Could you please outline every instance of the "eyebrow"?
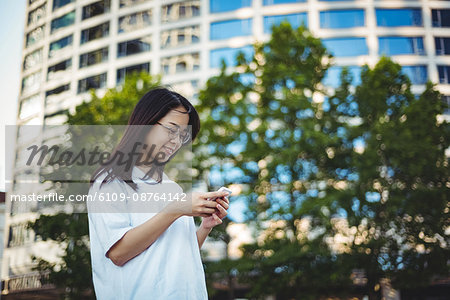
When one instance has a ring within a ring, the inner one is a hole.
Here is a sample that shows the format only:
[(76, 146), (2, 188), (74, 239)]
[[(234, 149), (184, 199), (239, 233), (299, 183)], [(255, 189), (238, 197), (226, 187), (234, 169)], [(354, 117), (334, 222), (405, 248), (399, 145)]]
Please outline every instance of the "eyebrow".
[(177, 124), (173, 122), (169, 122), (169, 123), (174, 125), (179, 128), (181, 127)]

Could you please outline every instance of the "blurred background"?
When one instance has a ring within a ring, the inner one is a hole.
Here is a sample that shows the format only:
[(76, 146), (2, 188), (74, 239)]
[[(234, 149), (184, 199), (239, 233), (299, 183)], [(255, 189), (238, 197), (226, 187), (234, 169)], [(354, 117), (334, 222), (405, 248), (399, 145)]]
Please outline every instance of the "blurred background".
[(0, 67), (2, 140), (0, 225), (2, 299), (93, 299), (86, 215), (44, 212), (38, 206), (30, 212), (15, 211), (5, 198), (33, 174), (13, 166), (11, 179), (5, 177), (5, 147), (23, 148), (19, 129), (16, 146), (4, 140), (5, 125), (49, 125), (71, 124), (88, 125), (125, 124), (134, 105), (145, 92), (157, 85), (167, 86), (187, 97), (197, 107), (203, 127), (193, 146), (195, 156), (192, 171), (195, 189), (207, 191), (228, 185), (233, 191), (229, 215), (211, 234), (201, 249), (211, 299), (449, 299), (450, 287), (448, 173), (450, 97), (450, 1), (426, 0), (187, 0), (1, 0), (0, 5)]

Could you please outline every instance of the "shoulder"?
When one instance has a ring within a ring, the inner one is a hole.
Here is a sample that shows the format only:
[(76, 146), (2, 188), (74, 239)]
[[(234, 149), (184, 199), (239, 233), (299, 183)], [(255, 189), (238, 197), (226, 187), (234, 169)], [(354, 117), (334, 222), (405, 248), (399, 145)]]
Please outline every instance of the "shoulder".
[(103, 182), (107, 176), (108, 174), (105, 172), (96, 178), (96, 180), (91, 184), (90, 189), (90, 191), (101, 191), (99, 190), (105, 191), (118, 192), (122, 192), (126, 191), (128, 184), (127, 186), (126, 182), (121, 179), (116, 177), (117, 178), (110, 179), (106, 182)]

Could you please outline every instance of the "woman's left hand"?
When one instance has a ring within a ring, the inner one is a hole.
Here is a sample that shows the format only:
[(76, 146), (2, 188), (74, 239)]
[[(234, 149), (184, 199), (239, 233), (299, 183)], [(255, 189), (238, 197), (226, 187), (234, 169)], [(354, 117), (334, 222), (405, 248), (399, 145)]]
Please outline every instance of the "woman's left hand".
[(222, 223), (222, 219), (228, 214), (227, 210), (229, 207), (229, 201), (227, 197), (221, 197), (223, 198), (218, 198), (215, 200), (217, 203), (216, 207), (218, 211), (217, 211), (210, 216), (208, 217), (202, 217), (202, 221), (201, 226), (206, 229), (211, 229), (216, 226)]

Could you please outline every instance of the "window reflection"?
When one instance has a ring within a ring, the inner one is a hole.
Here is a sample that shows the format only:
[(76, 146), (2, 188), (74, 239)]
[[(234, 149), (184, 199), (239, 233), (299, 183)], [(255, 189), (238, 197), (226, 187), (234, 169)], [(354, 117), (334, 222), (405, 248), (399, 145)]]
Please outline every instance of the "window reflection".
[(387, 55), (396, 55), (409, 54), (424, 55), (425, 53), (424, 46), (422, 37), (379, 37), (379, 53)]
[(441, 66), (443, 65), (439, 66), (438, 65), (439, 81), (442, 84), (449, 84), (450, 82), (450, 66)]
[(161, 66), (164, 74), (172, 74), (185, 72), (198, 70), (200, 66), (200, 58), (199, 53), (187, 53), (189, 54), (175, 55), (177, 56), (166, 57), (161, 59)]
[(303, 24), (303, 25), (307, 26), (307, 13), (297, 13), (293, 14), (283, 15), (268, 16), (264, 16), (263, 25), (264, 23), (264, 32), (266, 33), (270, 33), (271, 31), (271, 27), (275, 25), (279, 25), (282, 21), (286, 21), (290, 23), (293, 28), (296, 28)]
[(21, 119), (25, 119), (39, 112), (41, 108), (40, 97), (38, 94), (32, 96), (21, 101), (19, 111), (19, 118)]
[(55, 32), (57, 30), (71, 25), (74, 24), (75, 18), (75, 11), (73, 11), (60, 17), (52, 20), (51, 25), (51, 33)]
[(230, 11), (239, 9), (245, 7), (250, 7), (253, 1), (249, 0), (232, 0), (234, 1), (226, 0), (210, 0), (210, 12), (212, 13), (216, 13)]
[(436, 55), (450, 55), (450, 37), (435, 37), (435, 41)]
[(210, 29), (210, 40), (216, 40), (225, 39), (240, 36), (247, 36), (252, 34), (252, 19), (244, 19), (240, 20), (230, 20), (212, 23), (211, 22)]
[(200, 38), (200, 28), (200, 25), (190, 26), (168, 30), (161, 32), (161, 49), (193, 44), (199, 42)]
[(43, 25), (36, 28), (27, 34), (26, 39), (26, 47), (28, 47), (42, 40), (44, 36), (45, 25)]
[(344, 57), (349, 56), (355, 56), (364, 55), (368, 54), (368, 49), (365, 38), (348, 37), (350, 38), (336, 38), (322, 39), (323, 43), (330, 53), (331, 52), (334, 56), (340, 56)]
[(33, 67), (42, 63), (43, 50), (40, 48), (25, 56), (24, 62), (23, 65), (23, 70), (27, 70)]
[(421, 65), (417, 66), (402, 66), (402, 71), (404, 74), (408, 76), (411, 81), (412, 84), (425, 84), (427, 80), (428, 75), (427, 72), (427, 66)]
[(81, 32), (81, 44), (87, 43), (87, 42), (91, 41), (105, 37), (109, 35), (109, 22), (105, 22), (105, 23), (86, 29)]
[(119, 4), (120, 8), (127, 7), (140, 4), (146, 2), (150, 0), (120, 0)]
[(89, 91), (91, 89), (95, 89), (102, 88), (106, 86), (107, 74), (103, 73), (98, 75), (92, 76), (79, 80), (78, 85), (78, 93), (81, 93)]
[(79, 68), (82, 68), (97, 64), (108, 60), (108, 49), (109, 48), (105, 47), (100, 49), (99, 49), (80, 55), (79, 64)]
[(320, 28), (342, 28), (361, 27), (365, 26), (365, 17), (364, 10), (359, 9), (357, 10), (346, 10), (324, 11), (320, 11)]
[(41, 81), (41, 71), (38, 71), (23, 78), (22, 82), (22, 86), (21, 89), (23, 94), (26, 93), (34, 91), (38, 89), (40, 85)]
[(422, 14), (421, 9), (414, 9), (376, 9), (376, 13), (377, 23), (378, 26), (390, 27), (401, 26), (422, 26)]
[(118, 48), (117, 55), (118, 57), (122, 57), (137, 54), (144, 52), (150, 51), (151, 49), (151, 36), (148, 36), (137, 39), (123, 42), (118, 44)]
[(62, 73), (72, 68), (72, 59), (68, 59), (51, 66), (48, 69), (47, 76), (47, 80), (51, 80), (54, 79)]
[(37, 23), (45, 17), (46, 11), (46, 4), (44, 4), (30, 12), (28, 16), (28, 20), (27, 25), (30, 26), (37, 24)]
[(83, 20), (104, 14), (110, 11), (110, 0), (101, 0), (85, 6), (82, 9), (82, 20)]
[(139, 73), (143, 71), (144, 72), (149, 73), (150, 69), (150, 63), (142, 63), (144, 64), (139, 64), (122, 68), (117, 70), (116, 80), (117, 84), (123, 83), (125, 80), (126, 76), (127, 76), (133, 73)]
[(432, 21), (433, 27), (450, 27), (450, 9), (433, 9), (432, 12)]
[(58, 51), (67, 47), (68, 46), (72, 45), (73, 37), (74, 36), (71, 35), (64, 37), (56, 41), (51, 43), (49, 49), (49, 56), (50, 58), (55, 56)]
[(163, 6), (161, 12), (161, 22), (164, 23), (195, 17), (200, 15), (200, 0), (194, 0), (188, 1), (179, 2)]
[(118, 31), (119, 33), (130, 32), (139, 29), (144, 28), (150, 25), (151, 25), (152, 12), (153, 11), (149, 10), (148, 11), (144, 11), (131, 14), (119, 18), (119, 27)]

